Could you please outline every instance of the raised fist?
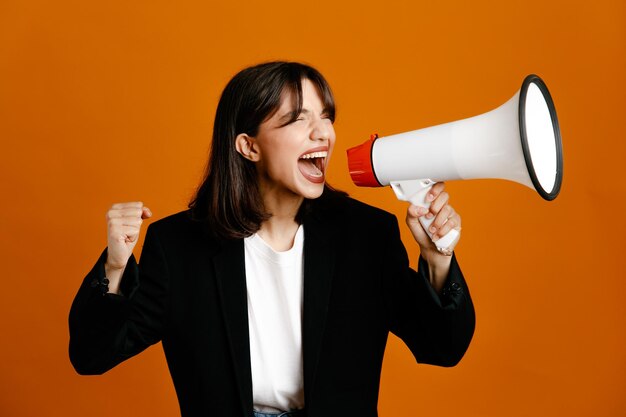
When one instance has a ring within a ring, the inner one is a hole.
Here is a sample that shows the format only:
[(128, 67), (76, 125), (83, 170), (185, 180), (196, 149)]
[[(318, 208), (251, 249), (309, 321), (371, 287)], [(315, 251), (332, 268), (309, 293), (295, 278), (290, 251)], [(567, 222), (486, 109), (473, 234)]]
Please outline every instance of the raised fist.
[(108, 243), (107, 258), (105, 266), (107, 277), (112, 285), (108, 286), (116, 293), (117, 289), (123, 271), (129, 259), (138, 240), (143, 219), (151, 218), (152, 214), (149, 208), (145, 207), (142, 202), (128, 202), (114, 204), (108, 211), (106, 215), (108, 235)]

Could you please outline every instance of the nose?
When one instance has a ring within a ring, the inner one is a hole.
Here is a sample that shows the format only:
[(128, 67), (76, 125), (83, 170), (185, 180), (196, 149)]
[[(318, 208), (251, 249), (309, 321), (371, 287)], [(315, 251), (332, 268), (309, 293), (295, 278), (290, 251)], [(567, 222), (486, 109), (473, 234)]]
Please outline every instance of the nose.
[(332, 123), (329, 119), (320, 118), (316, 120), (310, 134), (310, 140), (330, 141), (333, 135), (334, 130)]

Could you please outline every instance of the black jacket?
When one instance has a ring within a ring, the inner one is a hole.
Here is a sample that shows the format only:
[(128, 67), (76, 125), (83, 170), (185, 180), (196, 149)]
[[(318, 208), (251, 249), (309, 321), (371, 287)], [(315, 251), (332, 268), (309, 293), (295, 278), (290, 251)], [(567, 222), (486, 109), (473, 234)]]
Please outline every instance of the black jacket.
[[(304, 217), (304, 293), (302, 325), (305, 403), (308, 417), (357, 416), (376, 416), (381, 366), (388, 333), (392, 331), (406, 343), (418, 362), (444, 366), (454, 366), (465, 353), (473, 334), (475, 322), (474, 310), (468, 289), (455, 259), (441, 296), (435, 293), (429, 283), (426, 263), (420, 258), (418, 273), (409, 268), (406, 252), (401, 242), (396, 217), (346, 197), (319, 200)], [(121, 289), (124, 295), (103, 294), (91, 284), (104, 277), (105, 251), (79, 289), (70, 311), (70, 359), (79, 374), (100, 374), (161, 340), (176, 390), (183, 417), (201, 416), (248, 417), (252, 415), (252, 391), (243, 239), (226, 241), (210, 237), (202, 224), (191, 220), (187, 210), (155, 222), (148, 228), (139, 266), (132, 257), (124, 273)]]

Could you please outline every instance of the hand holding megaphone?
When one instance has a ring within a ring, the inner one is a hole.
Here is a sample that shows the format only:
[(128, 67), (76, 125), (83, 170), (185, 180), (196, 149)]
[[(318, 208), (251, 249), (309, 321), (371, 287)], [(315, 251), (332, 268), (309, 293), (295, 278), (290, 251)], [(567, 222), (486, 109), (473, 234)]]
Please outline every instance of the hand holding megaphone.
[(438, 251), (446, 255), (451, 255), (454, 248), (460, 237), (461, 217), (449, 203), (449, 197), (448, 193), (444, 191), (444, 183), (440, 182), (425, 188), (419, 198), (420, 201), (415, 201), (407, 210), (406, 222), (415, 239), (423, 250), (434, 244)]
[[(510, 180), (524, 185), (535, 190), (546, 200), (553, 200), (559, 194), (563, 173), (563, 162), (561, 138), (555, 107), (546, 85), (537, 75), (529, 75), (524, 79), (521, 89), (508, 101), (494, 110), (474, 117), (449, 123), (385, 137), (374, 135), (366, 142), (348, 150), (348, 165), (353, 182), (359, 186), (377, 187), (390, 185), (399, 199), (423, 207), (430, 207), (425, 198), (433, 184), (439, 181), (463, 179), (494, 178)], [(440, 251), (445, 253), (458, 238), (458, 231), (454, 230), (434, 242)], [(427, 233), (430, 224), (426, 218), (422, 223)]]
[[(440, 252), (446, 255), (451, 255), (454, 247), (460, 237), (460, 229), (455, 229), (461, 224), (450, 224), (451, 228), (445, 233), (439, 228), (449, 221), (450, 223), (461, 222), (451, 217), (455, 214), (458, 217), (451, 207), (446, 205), (447, 201), (447, 193), (439, 194), (443, 189), (443, 183), (435, 183), (429, 180), (421, 180), (423, 187), (405, 200), (429, 214), (418, 217), (419, 222), (426, 233)], [(438, 216), (440, 219), (435, 226), (434, 223)], [(433, 210), (433, 204), (438, 206)], [(438, 189), (434, 190), (436, 184)]]

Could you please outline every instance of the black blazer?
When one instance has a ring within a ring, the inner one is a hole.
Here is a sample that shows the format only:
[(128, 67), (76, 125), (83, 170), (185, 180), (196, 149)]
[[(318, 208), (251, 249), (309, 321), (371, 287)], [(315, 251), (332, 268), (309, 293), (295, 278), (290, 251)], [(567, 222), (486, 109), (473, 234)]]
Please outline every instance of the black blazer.
[[(381, 368), (388, 332), (392, 331), (406, 343), (418, 362), (451, 367), (461, 359), (472, 338), (475, 322), (474, 310), (468, 289), (455, 259), (441, 296), (436, 294), (429, 283), (426, 263), (420, 258), (418, 273), (409, 268), (406, 252), (401, 242), (396, 217), (346, 197), (318, 198), (304, 218), (304, 256), (303, 347), (305, 404), (308, 417), (355, 416), (376, 416)], [(251, 417), (253, 408), (243, 240), (224, 241), (211, 237), (200, 223), (192, 221), (188, 212), (181, 212), (151, 224), (147, 232), (139, 266), (132, 257), (121, 281), (123, 296), (100, 293), (95, 283), (104, 277), (105, 251), (79, 289), (70, 311), (70, 360), (79, 374), (100, 374), (161, 340), (177, 394), (182, 416)]]

